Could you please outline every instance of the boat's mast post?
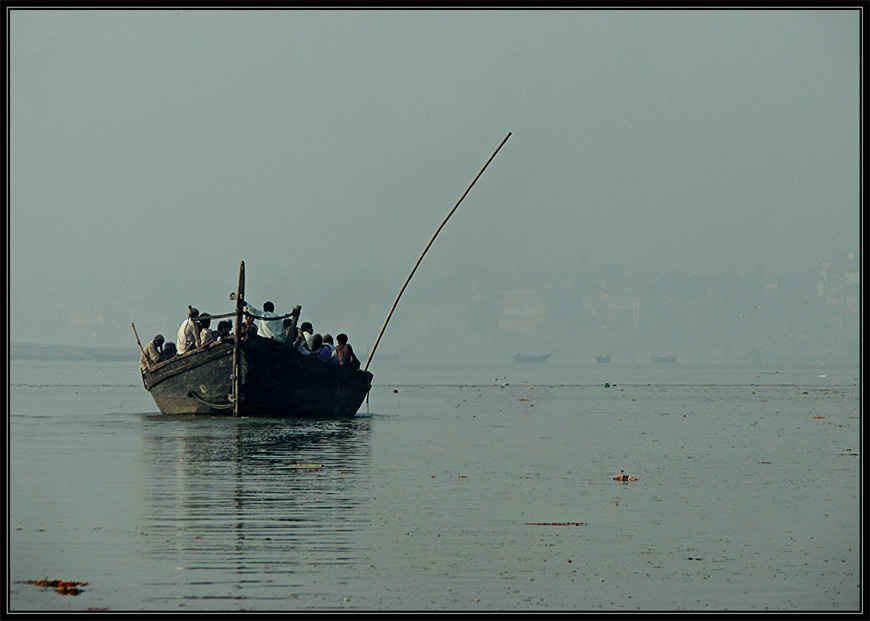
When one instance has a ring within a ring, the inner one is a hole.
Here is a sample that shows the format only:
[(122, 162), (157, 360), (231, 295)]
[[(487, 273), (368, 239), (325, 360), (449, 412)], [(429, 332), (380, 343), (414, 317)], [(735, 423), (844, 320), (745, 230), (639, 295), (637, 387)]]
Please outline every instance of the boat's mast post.
[(241, 365), (242, 311), (244, 307), (244, 295), (245, 265), (243, 260), (240, 265), (239, 280), (236, 296), (236, 312), (235, 333), (233, 355), (233, 369), (232, 373), (233, 393), (233, 416), (237, 418), (240, 414), (241, 400), (240, 388), (241, 374)]

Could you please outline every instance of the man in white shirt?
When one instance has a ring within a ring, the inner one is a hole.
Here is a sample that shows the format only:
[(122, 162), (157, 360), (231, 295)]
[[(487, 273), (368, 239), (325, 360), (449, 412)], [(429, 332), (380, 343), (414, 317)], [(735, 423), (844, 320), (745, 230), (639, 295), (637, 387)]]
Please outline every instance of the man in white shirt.
[(181, 324), (177, 336), (177, 351), (179, 355), (183, 354), (188, 351), (192, 351), (198, 347), (200, 343), (200, 331), (197, 325), (196, 319), (199, 315), (199, 311), (195, 308), (188, 306), (189, 314), (188, 318)]
[[(244, 311), (257, 317), (257, 334), (269, 338), (280, 341), (284, 340), (283, 320), (281, 316), (274, 312), (274, 304), (270, 301), (265, 301), (262, 311), (244, 301)], [(230, 293), (230, 299), (233, 300), (237, 299), (235, 293)]]

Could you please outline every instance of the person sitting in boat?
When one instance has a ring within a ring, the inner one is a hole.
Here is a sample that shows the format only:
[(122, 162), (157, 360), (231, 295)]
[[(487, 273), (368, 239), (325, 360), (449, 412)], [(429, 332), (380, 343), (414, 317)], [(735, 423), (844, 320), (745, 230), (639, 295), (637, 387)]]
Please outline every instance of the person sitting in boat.
[(188, 317), (180, 326), (177, 337), (177, 349), (179, 354), (183, 354), (187, 352), (195, 349), (199, 346), (200, 330), (197, 319), (200, 313), (195, 307), (188, 306)]
[(244, 320), (240, 329), (240, 338), (244, 338), (248, 335), (257, 335), (257, 327), (252, 316), (250, 315), (245, 315)]
[(162, 351), (162, 347), (164, 342), (164, 338), (161, 334), (157, 334), (143, 349), (143, 352), (140, 358), (140, 370), (145, 371), (149, 365), (153, 365), (159, 362)]
[(333, 337), (327, 333), (322, 338), (323, 344), (318, 357), (323, 360), (329, 361), (332, 357), (334, 353), (334, 346)]
[(338, 344), (335, 349), (335, 352), (333, 360), (339, 364), (354, 369), (359, 369), (361, 365), (359, 360), (355, 355), (351, 346), (348, 342), (348, 338), (346, 334), (342, 333), (336, 337)]
[(177, 356), (177, 351), (176, 346), (174, 342), (166, 342), (160, 355), (158, 362), (161, 363), (171, 359)]
[(313, 351), (313, 340), (314, 332), (312, 324), (309, 322), (304, 322), (302, 325), (301, 334), (304, 344), (304, 345), (309, 351)]
[(204, 348), (217, 343), (217, 337), (214, 331), (210, 330), (210, 318), (208, 317), (201, 318), (199, 323), (201, 328), (200, 337), (200, 343), (198, 348)]
[[(281, 341), (283, 340), (283, 322), (280, 315), (274, 312), (274, 304), (270, 301), (264, 302), (262, 311), (244, 301), (244, 312), (257, 316), (258, 335)], [(236, 300), (236, 294), (231, 292), (230, 299)]]
[(231, 334), (232, 323), (227, 320), (223, 320), (218, 323), (216, 334), (216, 339), (219, 343), (228, 341), (232, 341)]
[(316, 333), (312, 335), (311, 346), (311, 355), (323, 360), (329, 360), (332, 353), (332, 349), (324, 345), (323, 338), (320, 334)]
[(311, 353), (310, 340), (313, 334), (313, 325), (309, 322), (304, 322), (297, 331), (297, 335), (292, 345), (301, 353), (308, 355)]

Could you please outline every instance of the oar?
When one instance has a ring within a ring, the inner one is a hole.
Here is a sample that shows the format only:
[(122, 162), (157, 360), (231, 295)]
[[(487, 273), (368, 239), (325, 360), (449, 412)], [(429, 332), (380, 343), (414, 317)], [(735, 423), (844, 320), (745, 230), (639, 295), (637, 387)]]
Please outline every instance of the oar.
[(511, 135), (510, 131), (481, 169), (477, 175), (459, 199), (455, 205), (435, 232), (414, 266), (402, 287), (388, 314), (386, 319), (369, 354), (363, 370), (366, 371), (389, 321), (404, 291), (426, 253), (429, 249), (437, 236), (481, 175)]
[(144, 349), (141, 345), (135, 326), (133, 322), (131, 322), (131, 326), (135, 335), (136, 341), (139, 346), (143, 359), (145, 360), (146, 366), (150, 373), (151, 369), (148, 358), (145, 354)]

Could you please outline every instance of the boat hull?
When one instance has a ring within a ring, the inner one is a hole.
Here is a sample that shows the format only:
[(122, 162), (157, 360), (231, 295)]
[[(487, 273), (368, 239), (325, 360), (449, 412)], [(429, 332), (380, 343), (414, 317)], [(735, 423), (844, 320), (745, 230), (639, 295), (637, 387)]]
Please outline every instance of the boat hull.
[[(351, 417), (355, 415), (369, 391), (373, 375), (366, 371), (354, 370), (304, 355), (288, 345), (254, 335), (244, 341), (240, 350), (240, 394), (239, 415), (269, 417)], [(223, 343), (177, 357), (143, 373), (143, 381), (160, 411), (165, 414), (184, 414), (233, 415), (233, 343)]]
[(519, 362), (523, 363), (530, 362), (538, 363), (545, 362), (553, 355), (549, 353), (544, 355), (526, 355), (518, 354), (513, 356), (515, 362)]

